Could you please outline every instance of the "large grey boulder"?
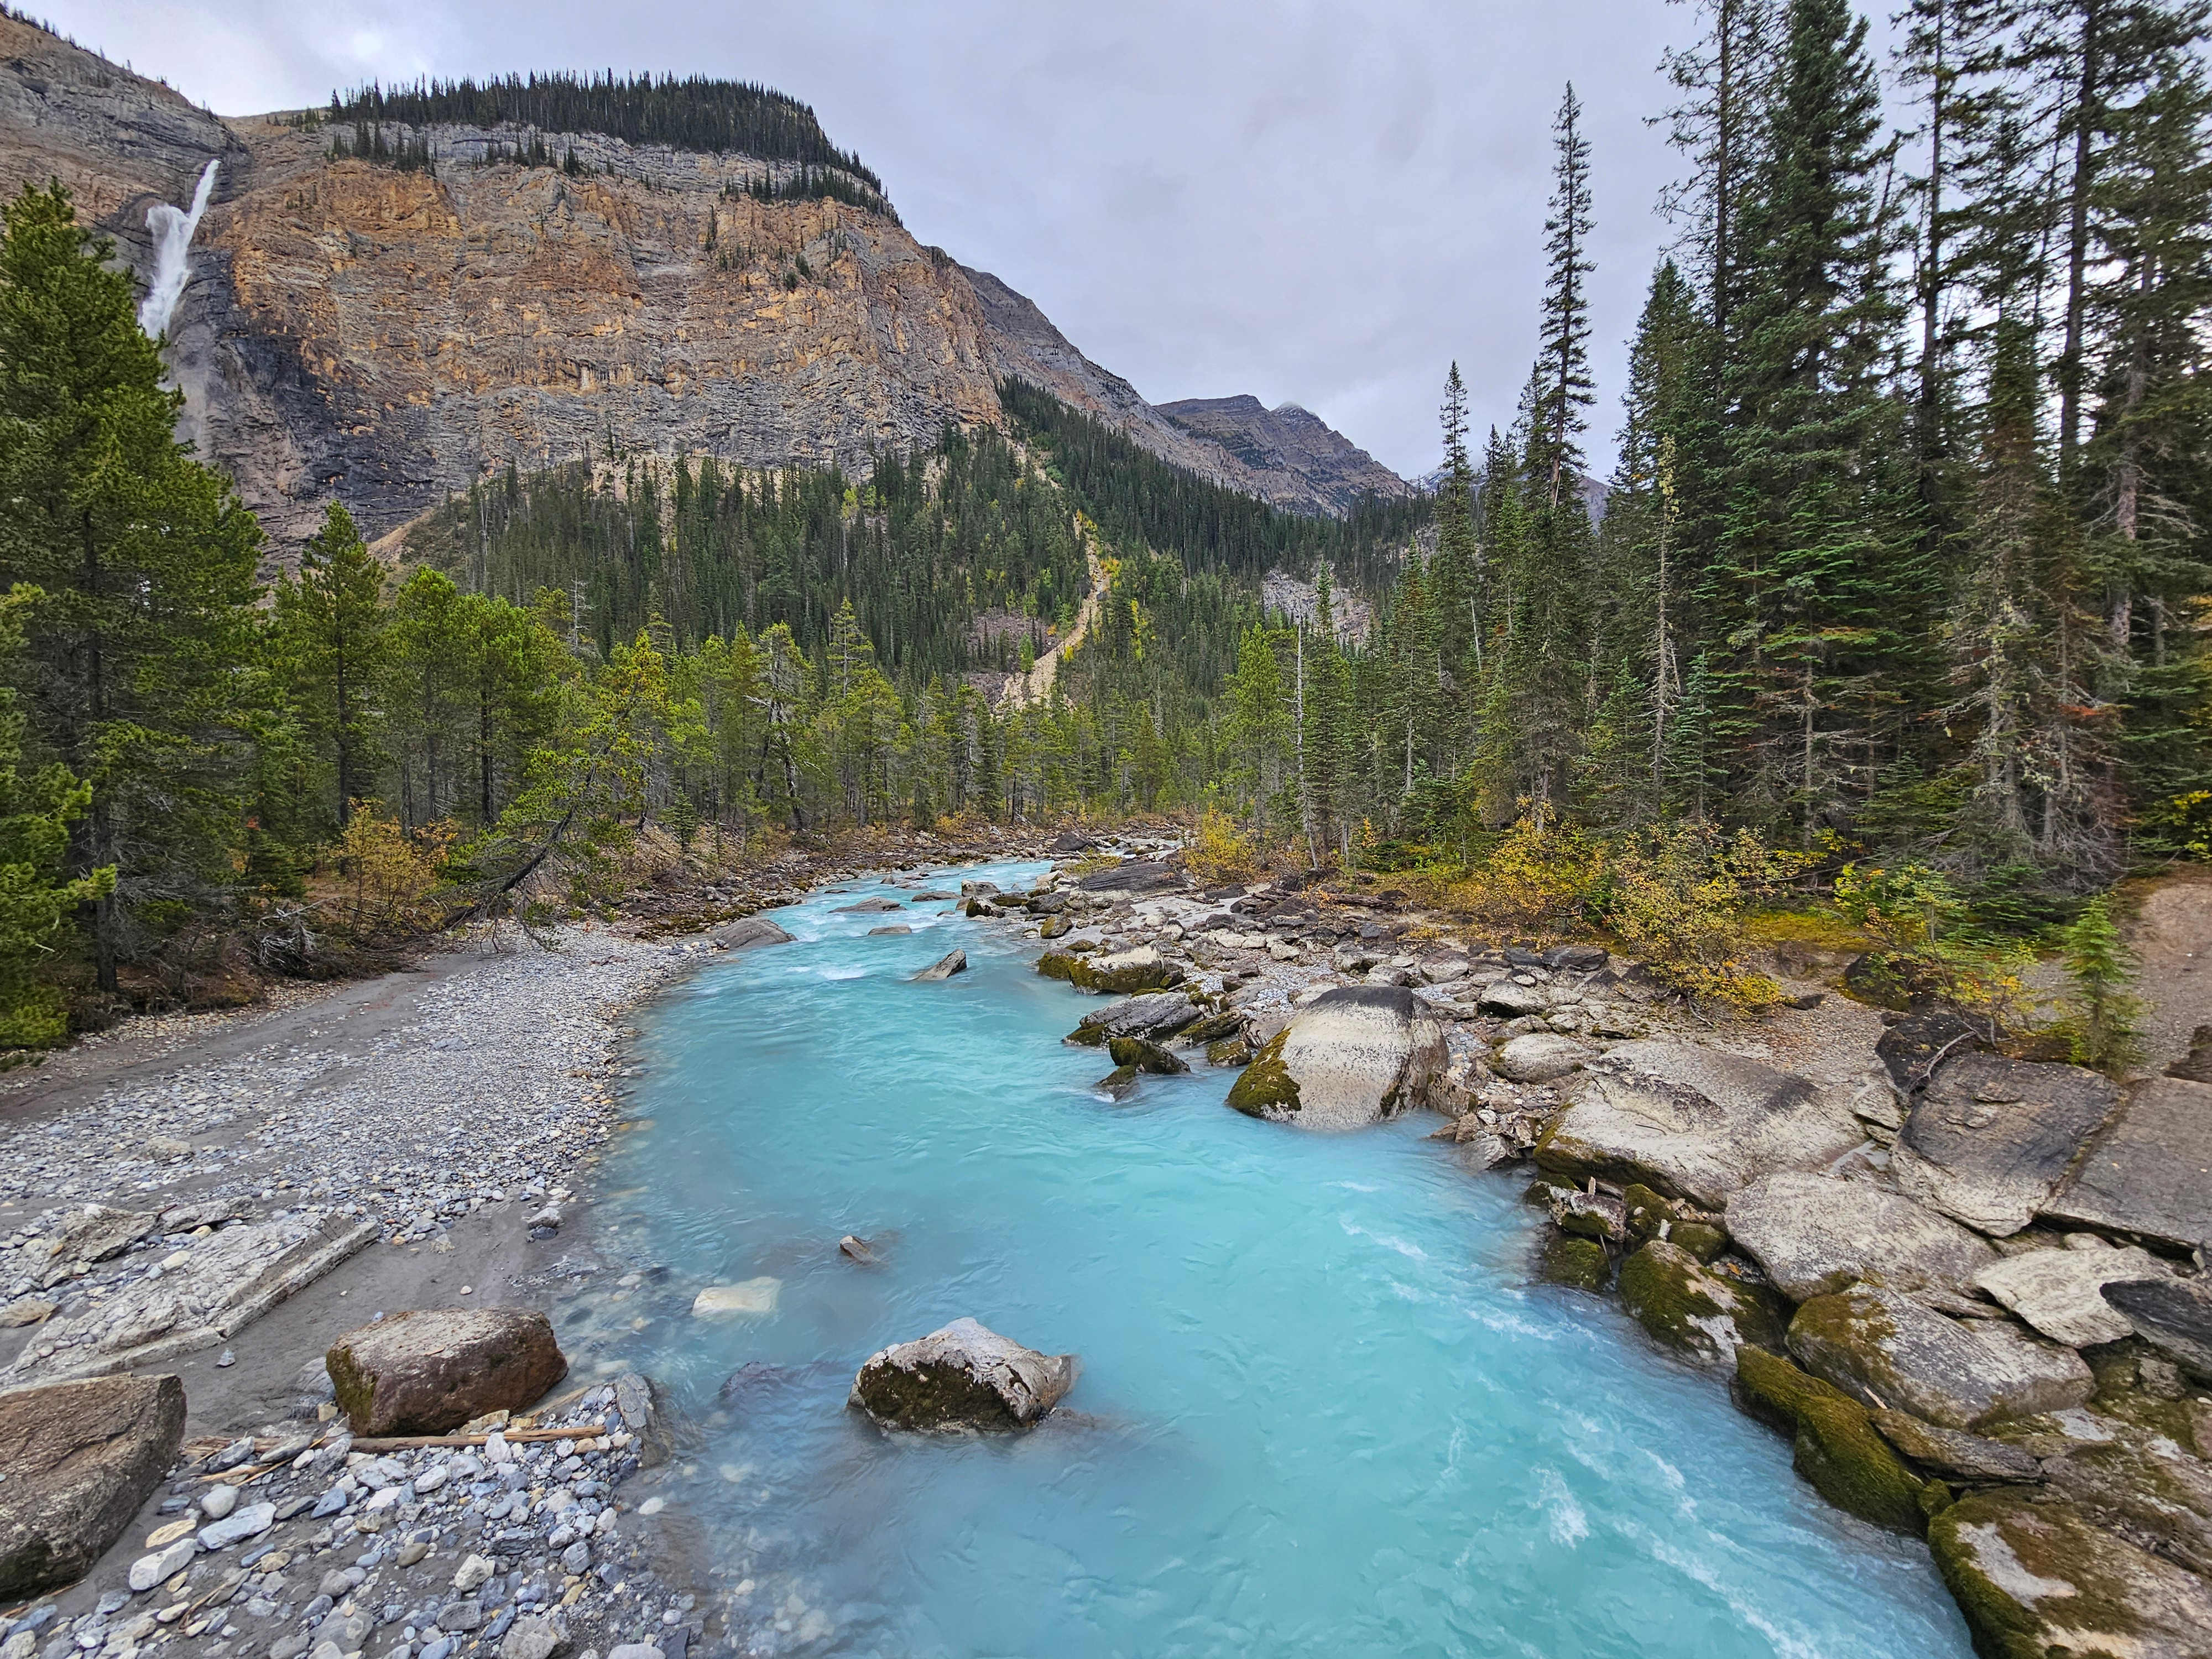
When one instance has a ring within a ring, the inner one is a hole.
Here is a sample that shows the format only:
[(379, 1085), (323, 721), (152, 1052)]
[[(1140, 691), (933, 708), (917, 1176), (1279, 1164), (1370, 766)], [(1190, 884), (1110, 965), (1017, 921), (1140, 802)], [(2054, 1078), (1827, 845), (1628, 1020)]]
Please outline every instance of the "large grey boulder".
[(1134, 860), (1126, 860), (1079, 878), (1073, 885), (1093, 893), (1121, 893), (1133, 895), (1182, 890), (1186, 882), (1182, 867), (1164, 861)]
[(2212, 1285), (2202, 1278), (2187, 1281), (2169, 1278), (2109, 1283), (2100, 1289), (2103, 1298), (2126, 1318), (2136, 1334), (2203, 1381), (2212, 1383)]
[(2002, 1659), (2050, 1656), (2125, 1656), (2127, 1659), (2206, 1659), (2212, 1652), (2212, 1583), (2092, 1523), (2075, 1506), (2002, 1489), (1972, 1493), (1940, 1511), (1929, 1523), (1929, 1541), (1937, 1565), (1974, 1632), (1977, 1651)]
[(897, 911), (902, 908), (899, 901), (880, 896), (872, 896), (848, 906), (838, 907), (834, 914), (878, 914)]
[(1537, 1144), (1534, 1160), (1544, 1171), (1580, 1183), (1594, 1178), (1622, 1184), (1639, 1182), (1663, 1194), (1716, 1209), (1753, 1179), (1771, 1170), (1822, 1169), (1863, 1140), (1863, 1132), (1843, 1097), (1753, 1060), (1686, 1043), (1650, 1040), (1626, 1042), (1591, 1062), (1565, 1086), (1567, 1103)]
[(1482, 1013), (1509, 1019), (1541, 1014), (1550, 1006), (1551, 996), (1540, 984), (1522, 985), (1510, 976), (1495, 980), (1482, 988), (1477, 999), (1478, 1010)]
[(82, 1576), (117, 1538), (162, 1480), (179, 1452), (186, 1413), (181, 1380), (173, 1376), (119, 1376), (17, 1389), (0, 1396), (0, 1600), (14, 1600)]
[(1405, 987), (1358, 986), (1331, 988), (1304, 1006), (1272, 1038), (1233, 1085), (1226, 1103), (1249, 1115), (1322, 1130), (1358, 1128), (1413, 1107), (1427, 1107), (1437, 1097), (1450, 1060), (1442, 1026)]
[(2051, 1219), (2137, 1237), (2189, 1251), (2212, 1241), (2212, 1085), (2158, 1076), (2135, 1085), (2124, 1103), (2091, 1143), (2043, 1212)]
[(1181, 967), (1165, 958), (1156, 946), (1146, 945), (1121, 951), (1076, 958), (1072, 962), (1065, 976), (1079, 988), (1097, 994), (1124, 994), (1167, 988), (1181, 983), (1185, 975)]
[(708, 942), (726, 950), (734, 951), (792, 941), (793, 935), (767, 917), (756, 915), (722, 924), (710, 930), (707, 936)]
[(1160, 1042), (1196, 1023), (1203, 1012), (1181, 990), (1133, 996), (1085, 1015), (1067, 1041), (1089, 1045), (1105, 1045), (1115, 1037), (1138, 1037)]
[(2106, 1284), (2166, 1277), (2169, 1272), (2165, 1264), (2138, 1247), (2113, 1248), (2092, 1234), (2069, 1237), (2067, 1249), (2033, 1250), (1992, 1263), (1977, 1271), (1972, 1283), (2041, 1334), (2076, 1348), (2124, 1340), (2133, 1333), (2129, 1320), (2100, 1294)]
[(884, 1428), (928, 1431), (1000, 1431), (1030, 1427), (1048, 1415), (1074, 1384), (1080, 1367), (1074, 1355), (1049, 1356), (1021, 1346), (965, 1316), (917, 1340), (893, 1345), (871, 1356), (857, 1374), (848, 1402)]
[(2081, 1405), (2095, 1391), (2095, 1376), (2076, 1352), (2031, 1336), (2005, 1320), (1953, 1320), (1892, 1289), (1864, 1284), (1805, 1302), (1790, 1324), (1787, 1349), (1805, 1369), (1873, 1407), (1900, 1409), (1941, 1426), (1963, 1430)]
[(1991, 1244), (1959, 1224), (1893, 1191), (1866, 1182), (1788, 1171), (1751, 1182), (1728, 1200), (1725, 1222), (1735, 1244), (1754, 1260), (1782, 1292), (1796, 1302), (1836, 1291), (1859, 1279), (1877, 1279), (1900, 1291), (1961, 1290), (1981, 1268), (2000, 1259)]
[(357, 1436), (441, 1435), (476, 1417), (502, 1409), (519, 1410), (534, 1403), (565, 1376), (568, 1366), (544, 1315), (524, 1309), (403, 1310), (348, 1333), (329, 1349), (325, 1360), (338, 1405)]
[(1530, 1032), (1516, 1036), (1501, 1045), (1492, 1064), (1498, 1075), (1516, 1083), (1539, 1084), (1549, 1082), (1578, 1070), (1591, 1058), (1590, 1051), (1562, 1035), (1545, 1032)]
[(2049, 1200), (2087, 1139), (2106, 1121), (2119, 1100), (2112, 1082), (2084, 1067), (2019, 1061), (1996, 1054), (1967, 1052), (1945, 1061), (1910, 1111), (1895, 1145), (1893, 1168), (1898, 1184), (1907, 1194), (1985, 1233), (2002, 1237), (2021, 1231)]

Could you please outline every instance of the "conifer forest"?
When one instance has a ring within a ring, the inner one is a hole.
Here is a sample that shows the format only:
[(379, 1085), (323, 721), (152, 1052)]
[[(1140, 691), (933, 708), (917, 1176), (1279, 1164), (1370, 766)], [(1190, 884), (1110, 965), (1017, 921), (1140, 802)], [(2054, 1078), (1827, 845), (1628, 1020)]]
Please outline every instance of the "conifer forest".
[[(2206, 0), (1911, 0), (1886, 53), (1849, 0), (1705, 0), (1696, 44), (1668, 58), (1650, 100), (1679, 155), (1672, 248), (1650, 275), (1625, 386), (1595, 384), (1588, 283), (1599, 216), (1645, 206), (1594, 200), (1583, 113), (1571, 87), (1558, 103), (1529, 374), (1515, 420), (1478, 430), (1457, 368), (1437, 364), (1444, 465), (1432, 492), (1332, 518), (1287, 513), (1174, 466), (1029, 383), (1002, 385), (1004, 418), (856, 468), (759, 468), (608, 445), (556, 467), (500, 466), (374, 551), (337, 501), (302, 549), (272, 546), (227, 479), (177, 440), (179, 397), (135, 315), (140, 294), (58, 186), (7, 205), (0, 279), (0, 1046), (52, 1043), (185, 963), (243, 940), (263, 964), (307, 971), (317, 949), (307, 895), (378, 860), (434, 864), (422, 926), (514, 901), (552, 860), (580, 906), (612, 850), (647, 825), (738, 852), (854, 826), (1177, 817), (1224, 859), (1461, 877), (1562, 854), (1760, 871), (1804, 890), (1905, 879), (1959, 926), (2025, 936), (2058, 924), (2146, 862), (2212, 857), (2212, 100)], [(431, 85), (333, 99), (327, 119), (373, 144), (386, 123), (502, 122), (729, 147), (881, 185), (780, 94), (611, 78)], [(1611, 475), (1590, 478), (1595, 433), (1618, 435)], [(1268, 574), (1288, 574), (1311, 604), (1271, 603)]]

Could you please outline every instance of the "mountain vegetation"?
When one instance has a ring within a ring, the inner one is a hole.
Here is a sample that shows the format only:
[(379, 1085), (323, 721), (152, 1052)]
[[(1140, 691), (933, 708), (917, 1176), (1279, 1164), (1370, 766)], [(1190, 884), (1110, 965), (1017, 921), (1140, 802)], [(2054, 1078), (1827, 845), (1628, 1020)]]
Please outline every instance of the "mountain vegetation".
[[(1516, 928), (1594, 922), (1678, 963), (1691, 988), (1729, 996), (1742, 982), (1711, 914), (1813, 884), (1954, 975), (1962, 938), (2058, 927), (2078, 977), (2116, 960), (2100, 891), (2142, 860), (2212, 854), (2206, 654), (2207, 343), (2212, 340), (2212, 106), (2204, 0), (1912, 0), (1890, 73), (1914, 120), (1891, 132), (1866, 24), (1844, 0), (1708, 0), (1697, 45), (1668, 59), (1680, 242), (1654, 271), (1635, 335), (1601, 523), (1588, 509), (1594, 201), (1588, 133), (1572, 89), (1559, 106), (1534, 358), (1516, 421), (1476, 434), (1456, 368), (1445, 376), (1437, 491), (1330, 518), (1286, 514), (1171, 467), (1030, 385), (1003, 386), (1006, 429), (957, 430), (854, 474), (617, 450), (546, 471), (493, 473), (410, 527), (397, 569), (378, 560), (335, 501), (291, 574), (261, 583), (262, 536), (227, 481), (180, 446), (158, 347), (137, 329), (132, 285), (54, 188), (6, 207), (0, 276), (0, 1045), (50, 1043), (125, 1005), (182, 998), (239, 965), (321, 972), (335, 933), (434, 927), (473, 914), (599, 904), (623, 848), (649, 826), (728, 853), (859, 823), (1202, 814), (1195, 857), (1224, 872), (1269, 860), (1414, 871), (1458, 882)], [(332, 106), (362, 134), (456, 119), (733, 147), (867, 180), (787, 99), (720, 83), (548, 78), (368, 93)], [(2124, 1009), (2083, 1024), (2082, 1053), (2121, 1052)], [(1271, 572), (1310, 583), (1299, 615), (1267, 605)]]

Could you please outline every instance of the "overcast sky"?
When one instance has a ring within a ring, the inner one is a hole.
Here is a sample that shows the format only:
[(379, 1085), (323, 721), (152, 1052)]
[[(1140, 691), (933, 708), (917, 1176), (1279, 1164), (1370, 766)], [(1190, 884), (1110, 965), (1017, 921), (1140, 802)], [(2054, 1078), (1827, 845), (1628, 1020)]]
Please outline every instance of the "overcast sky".
[(830, 136), (875, 168), (913, 233), (1029, 294), (1081, 349), (1156, 401), (1243, 392), (1305, 404), (1403, 474), (1424, 473), (1438, 459), (1436, 411), (1447, 364), (1462, 363), (1478, 425), (1509, 422), (1533, 355), (1553, 110), (1570, 76), (1587, 106), (1596, 202), (1595, 356), (1601, 386), (1592, 459), (1608, 466), (1627, 341), (1653, 261), (1671, 234), (1653, 205), (1676, 160), (1646, 120), (1667, 102), (1656, 65), (1663, 46), (1695, 27), (1692, 9), (1657, 0), (1371, 0), (1364, 4), (1244, 0), (817, 0), (769, 6), (697, 0), (37, 0), (58, 28), (229, 115), (315, 102), (357, 82), (553, 69), (702, 72), (762, 81), (812, 104)]

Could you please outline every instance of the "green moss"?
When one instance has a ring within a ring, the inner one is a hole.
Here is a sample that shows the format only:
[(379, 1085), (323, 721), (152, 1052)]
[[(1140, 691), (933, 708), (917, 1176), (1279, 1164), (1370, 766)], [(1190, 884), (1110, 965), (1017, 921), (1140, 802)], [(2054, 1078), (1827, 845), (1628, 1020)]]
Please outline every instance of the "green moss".
[(1795, 1426), (1795, 1468), (1829, 1502), (1873, 1523), (1917, 1534), (1926, 1526), (1921, 1504), (1921, 1484), (1875, 1428), (1866, 1408), (1836, 1389), (1805, 1373), (1783, 1357), (1753, 1346), (1737, 1352), (1737, 1382), (1756, 1414)]
[(1657, 1340), (1684, 1352), (1720, 1357), (1723, 1344), (1709, 1328), (1711, 1321), (1726, 1319), (1744, 1342), (1767, 1344), (1778, 1340), (1778, 1327), (1758, 1300), (1704, 1271), (1694, 1257), (1676, 1244), (1655, 1240), (1628, 1257), (1620, 1269), (1620, 1291), (1626, 1309)]
[(1071, 1045), (1097, 1047), (1103, 1046), (1106, 1041), (1104, 1024), (1085, 1024), (1079, 1026), (1062, 1039), (1063, 1042)]
[(1830, 1375), (1843, 1374), (1880, 1401), (1893, 1402), (1901, 1396), (1899, 1382), (1880, 1345), (1893, 1334), (1893, 1327), (1877, 1301), (1849, 1289), (1835, 1294), (1814, 1297), (1801, 1304), (1789, 1328), (1786, 1347), (1802, 1363), (1815, 1365)]
[(1729, 1242), (1729, 1236), (1723, 1228), (1707, 1223), (1686, 1221), (1675, 1224), (1669, 1231), (1668, 1239), (1704, 1264), (1710, 1264), (1724, 1253)]
[(1662, 1224), (1680, 1220), (1679, 1206), (1641, 1182), (1633, 1182), (1626, 1187), (1622, 1195), (1630, 1231), (1639, 1239), (1649, 1239), (1658, 1236)]
[(1188, 1068), (1180, 1059), (1161, 1046), (1146, 1039), (1130, 1036), (1111, 1038), (1108, 1045), (1109, 1053), (1118, 1066), (1162, 1075), (1171, 1075), (1187, 1072)]
[(1241, 1035), (1243, 1023), (1243, 1015), (1234, 1011), (1224, 1011), (1206, 1016), (1179, 1034), (1180, 1040), (1187, 1042), (1210, 1044), (1222, 1038)]
[(1948, 1485), (1941, 1480), (1930, 1479), (1923, 1485), (1920, 1494), (1920, 1504), (1923, 1516), (1931, 1520), (1954, 1502), (1954, 1495)]
[(1036, 971), (1044, 977), (1073, 982), (1076, 969), (1082, 965), (1079, 958), (1066, 952), (1046, 952), (1037, 962)]
[[(2101, 1659), (2116, 1653), (2137, 1651), (2143, 1623), (2128, 1602), (2131, 1588), (2097, 1559), (2100, 1551), (2130, 1547), (2087, 1525), (2069, 1504), (2033, 1502), (2017, 1493), (1981, 1491), (1958, 1499), (1933, 1517), (1927, 1535), (1936, 1565), (1972, 1632), (1976, 1650), (1986, 1659), (2050, 1659), (2053, 1654)], [(2072, 1587), (2072, 1595), (2044, 1596), (2032, 1607), (1990, 1577), (1979, 1565), (1978, 1551), (1989, 1547), (1992, 1534), (2011, 1558), (2006, 1568)], [(2097, 1638), (2117, 1638), (2109, 1646)]]
[(1540, 1275), (1544, 1280), (1595, 1293), (1603, 1291), (1611, 1276), (1611, 1263), (1603, 1245), (1593, 1240), (1554, 1232), (1547, 1242), (1540, 1263)]
[(1137, 1067), (1130, 1065), (1121, 1065), (1093, 1086), (1117, 1100), (1125, 1097), (1135, 1089), (1140, 1074)]
[(1121, 995), (1170, 988), (1182, 981), (1182, 970), (1173, 963), (1164, 962), (1101, 969), (1088, 963), (1079, 961), (1069, 976), (1073, 984), (1097, 994)]
[(1269, 1041), (1232, 1085), (1225, 1103), (1248, 1115), (1258, 1117), (1284, 1117), (1300, 1109), (1299, 1087), (1281, 1059), (1288, 1034), (1287, 1026)]
[(1241, 1032), (1206, 1044), (1206, 1054), (1210, 1064), (1217, 1066), (1242, 1066), (1248, 1064), (1253, 1057), (1253, 1052), (1248, 1041)]
[(1066, 915), (1054, 915), (1045, 917), (1040, 925), (1040, 937), (1048, 939), (1060, 938), (1070, 931), (1073, 924)]

